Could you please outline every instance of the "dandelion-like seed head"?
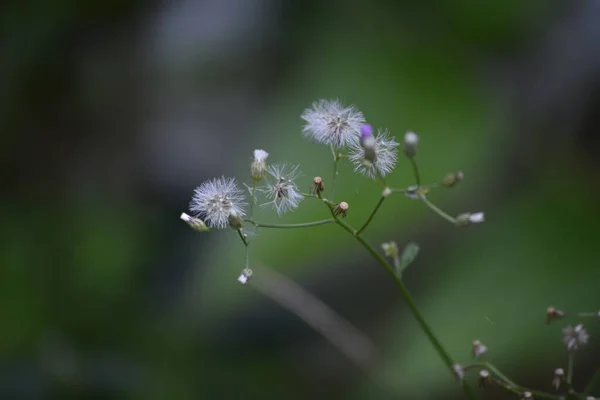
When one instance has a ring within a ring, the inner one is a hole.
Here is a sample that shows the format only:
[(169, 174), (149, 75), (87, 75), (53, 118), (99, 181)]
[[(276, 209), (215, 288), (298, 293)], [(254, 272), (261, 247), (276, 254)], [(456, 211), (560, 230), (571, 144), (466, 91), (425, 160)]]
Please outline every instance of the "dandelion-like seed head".
[(575, 326), (576, 327), (569, 326), (563, 329), (563, 342), (569, 351), (577, 350), (588, 342), (589, 336), (586, 330), (581, 323)]
[(300, 175), (299, 166), (292, 166), (284, 164), (269, 165), (267, 171), (270, 176), (267, 180), (266, 186), (263, 190), (271, 201), (264, 205), (272, 204), (279, 215), (281, 215), (288, 211), (295, 209), (304, 198), (299, 192), (295, 182), (294, 182)]
[(190, 210), (195, 213), (197, 217), (201, 218), (209, 226), (220, 229), (225, 228), (229, 225), (230, 216), (242, 217), (245, 215), (243, 209), (245, 205), (243, 192), (238, 186), (234, 178), (219, 177), (203, 182), (200, 186), (195, 189), (190, 205)]
[(374, 161), (371, 161), (365, 158), (365, 149), (360, 144), (356, 143), (352, 144), (350, 148), (349, 157), (350, 161), (354, 164), (354, 171), (373, 179), (376, 179), (378, 175), (383, 176), (393, 171), (397, 162), (397, 146), (400, 144), (390, 137), (388, 130), (379, 130), (377, 134), (374, 138), (374, 151), (375, 157), (368, 157)]
[(311, 108), (306, 110), (302, 113), (301, 117), (306, 123), (303, 129), (303, 134), (307, 137), (317, 142), (332, 145), (336, 148), (339, 148), (359, 142), (361, 126), (365, 121), (363, 114), (354, 105), (346, 107), (338, 100), (332, 100), (322, 99), (313, 103)]

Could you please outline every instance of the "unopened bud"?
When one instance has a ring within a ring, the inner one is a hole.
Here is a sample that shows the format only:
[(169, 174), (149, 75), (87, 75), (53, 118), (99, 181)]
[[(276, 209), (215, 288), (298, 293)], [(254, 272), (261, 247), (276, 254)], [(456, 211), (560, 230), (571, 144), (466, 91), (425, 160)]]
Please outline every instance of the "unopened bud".
[(265, 150), (256, 149), (254, 152), (254, 158), (251, 164), (250, 173), (251, 178), (256, 182), (262, 180), (266, 174), (267, 171), (266, 160), (269, 154)]
[(341, 216), (346, 218), (349, 207), (348, 203), (344, 202), (340, 202), (340, 203), (334, 206), (333, 211), (336, 216), (339, 215), (343, 215)]
[(381, 245), (382, 248), (386, 257), (388, 257), (394, 259), (394, 260), (398, 258), (398, 247), (396, 243), (397, 242), (392, 241), (390, 242), (386, 242)]
[(388, 197), (393, 194), (392, 189), (388, 188), (390, 187), (385, 187), (383, 191), (382, 192), (382, 197)]
[(453, 187), (458, 183), (464, 178), (464, 174), (460, 171), (456, 172), (447, 174), (442, 180), (442, 185), (449, 188)]
[(404, 136), (404, 152), (406, 156), (410, 158), (414, 157), (417, 153), (417, 147), (419, 142), (419, 138), (417, 134), (409, 131)]
[(548, 324), (554, 320), (557, 319), (563, 318), (566, 314), (564, 312), (552, 306), (549, 306), (546, 311), (546, 321)]
[(375, 162), (377, 157), (376, 152), (376, 141), (373, 135), (373, 130), (370, 124), (362, 124), (361, 131), (360, 144), (364, 151), (364, 160), (371, 164)]
[(253, 275), (253, 271), (251, 269), (247, 268), (242, 271), (242, 272), (237, 279), (239, 283), (246, 284), (252, 276)]
[(480, 371), (478, 379), (478, 383), (480, 387), (485, 387), (491, 384), (492, 382), (492, 378), (490, 372), (484, 369)]
[(193, 217), (185, 213), (181, 213), (180, 219), (184, 221), (193, 229), (199, 232), (204, 232), (209, 230), (209, 229), (201, 219)]
[(311, 187), (311, 193), (316, 194), (318, 195), (324, 191), (324, 183), (322, 178), (317, 176), (313, 178), (313, 183)]
[(465, 213), (460, 215), (456, 217), (455, 225), (461, 227), (465, 227), (477, 223), (481, 223), (485, 221), (484, 214), (483, 212), (479, 212), (475, 213)]
[(465, 376), (465, 371), (463, 367), (459, 364), (453, 364), (452, 366), (452, 370), (454, 374), (459, 380), (459, 381), (463, 381)]
[(472, 350), (472, 354), (473, 358), (478, 358), (487, 352), (487, 347), (480, 342), (479, 340), (474, 340), (473, 343)]
[(228, 218), (228, 222), (230, 227), (235, 230), (239, 230), (242, 228), (243, 224), (243, 220), (241, 216), (236, 212), (233, 209), (229, 214)]
[(565, 373), (563, 369), (561, 368), (557, 368), (554, 373), (554, 376), (552, 382), (552, 386), (556, 389), (554, 390), (559, 390), (559, 389), (561, 385), (564, 381), (564, 377)]
[(532, 393), (528, 391), (524, 391), (526, 392), (523, 392), (522, 400), (529, 400), (533, 399)]

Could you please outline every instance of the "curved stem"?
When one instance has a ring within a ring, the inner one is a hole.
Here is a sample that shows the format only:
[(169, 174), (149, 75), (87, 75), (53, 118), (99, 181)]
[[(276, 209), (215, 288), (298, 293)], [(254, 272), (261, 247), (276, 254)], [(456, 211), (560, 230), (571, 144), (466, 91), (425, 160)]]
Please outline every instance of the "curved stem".
[(241, 229), (240, 228), (237, 232), (242, 241), (247, 248), (249, 245), (245, 236)]
[(253, 185), (251, 191), (251, 199), (249, 207), (249, 212), (248, 214), (251, 219), (252, 217), (254, 208), (254, 204), (256, 201), (256, 189), (257, 181), (255, 180), (253, 180)]
[(416, 185), (420, 187), (421, 186), (421, 182), (419, 170), (415, 160), (414, 157), (409, 157), (410, 162), (413, 169), (413, 173), (415, 178), (416, 184)]
[(310, 227), (327, 224), (335, 222), (333, 218), (323, 220), (303, 223), (291, 224), (281, 224), (259, 223), (249, 219), (246, 219), (245, 221), (257, 227), (270, 228), (290, 229), (297, 228), (301, 228)]
[[(375, 259), (386, 271), (391, 277), (400, 291), (402, 296), (407, 304), (413, 315), (435, 349), (439, 356), (451, 372), (454, 364), (454, 361), (437, 338), (417, 307), (408, 289), (400, 278), (396, 274), (394, 268), (361, 236), (357, 230), (345, 222), (334, 216), (335, 222), (354, 237)], [(475, 394), (465, 380), (462, 384), (463, 389), (468, 398), (475, 399)]]
[(359, 229), (358, 228), (357, 234), (361, 233), (370, 223), (379, 209), (386, 197), (382, 196), (379, 200), (377, 204), (372, 212), (368, 218)]
[(583, 393), (585, 396), (589, 395), (596, 385), (600, 380), (600, 368), (599, 368), (592, 377), (589, 382), (586, 386)]
[(432, 203), (423, 195), (419, 196), (423, 202), (431, 209), (443, 218), (453, 224), (456, 224), (456, 219), (443, 211)]

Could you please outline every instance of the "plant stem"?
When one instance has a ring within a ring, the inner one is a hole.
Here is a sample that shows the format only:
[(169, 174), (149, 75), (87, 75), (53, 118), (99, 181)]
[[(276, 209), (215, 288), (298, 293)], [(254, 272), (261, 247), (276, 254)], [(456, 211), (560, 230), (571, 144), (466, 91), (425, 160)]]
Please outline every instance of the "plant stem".
[(456, 219), (443, 211), (432, 203), (423, 195), (419, 196), (423, 202), (431, 209), (443, 218), (450, 222), (450, 223), (454, 224), (456, 223)]
[(340, 158), (339, 154), (336, 151), (333, 146), (332, 144), (330, 147), (333, 157), (334, 162), (333, 167), (333, 175), (331, 189), (331, 198), (333, 202), (335, 195), (335, 188), (336, 180), (338, 173), (338, 166)]
[(248, 214), (250, 219), (253, 216), (254, 204), (256, 201), (255, 194), (256, 196), (256, 189), (257, 181), (255, 180), (253, 180), (253, 184), (251, 192), (251, 200), (249, 208), (249, 212)]
[(414, 157), (409, 157), (412, 167), (414, 176), (415, 178), (416, 184), (419, 188), (421, 186), (421, 182), (419, 170)]
[[(400, 278), (396, 274), (394, 268), (360, 235), (358, 231), (351, 226), (334, 215), (335, 222), (354, 237), (375, 259), (386, 271), (392, 278), (399, 289), (401, 294), (415, 318), (442, 360), (451, 372), (454, 362), (451, 357), (437, 338), (417, 307), (408, 289)], [(475, 399), (475, 394), (465, 380), (462, 385), (464, 391), (468, 398)], [(329, 206), (331, 211), (333, 212), (331, 206)]]
[(370, 223), (379, 209), (386, 197), (382, 196), (379, 200), (377, 204), (372, 212), (369, 216), (368, 218), (358, 230), (356, 234), (360, 234)]
[(567, 375), (566, 382), (569, 389), (572, 389), (572, 381), (574, 369), (574, 353), (573, 351), (569, 351), (568, 356)]
[(242, 241), (247, 248), (249, 245), (245, 236), (241, 229), (240, 228), (237, 232)]
[(589, 395), (594, 388), (596, 384), (600, 381), (600, 367), (594, 374), (585, 388), (583, 394), (585, 396)]
[(293, 224), (281, 224), (259, 223), (249, 219), (246, 219), (245, 221), (257, 227), (270, 228), (290, 229), (297, 228), (301, 228), (310, 227), (327, 224), (335, 222), (335, 220), (331, 218), (328, 219), (310, 222)]

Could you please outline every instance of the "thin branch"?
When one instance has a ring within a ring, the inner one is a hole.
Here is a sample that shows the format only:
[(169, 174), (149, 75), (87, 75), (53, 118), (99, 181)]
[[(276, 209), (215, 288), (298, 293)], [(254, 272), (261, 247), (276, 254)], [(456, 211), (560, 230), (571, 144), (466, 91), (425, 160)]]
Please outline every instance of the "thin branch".
[(328, 219), (310, 222), (293, 224), (278, 224), (262, 223), (256, 222), (252, 220), (246, 219), (245, 221), (257, 227), (268, 228), (286, 229), (303, 228), (310, 227), (328, 224), (336, 221), (332, 218)]
[(370, 223), (379, 209), (386, 197), (382, 196), (379, 200), (377, 204), (368, 218), (359, 229), (358, 228), (357, 234), (359, 234), (366, 229), (366, 228)]
[(421, 195), (420, 198), (427, 206), (443, 218), (453, 224), (456, 224), (456, 219), (445, 212), (436, 206), (427, 199), (425, 195)]

